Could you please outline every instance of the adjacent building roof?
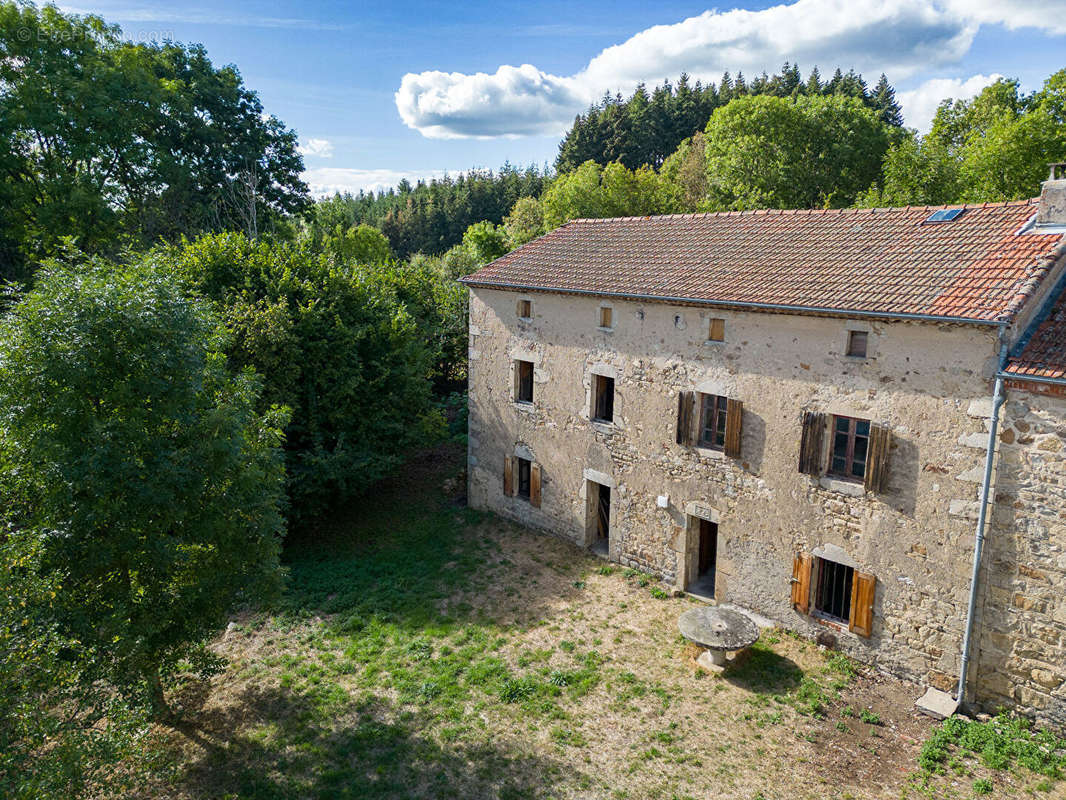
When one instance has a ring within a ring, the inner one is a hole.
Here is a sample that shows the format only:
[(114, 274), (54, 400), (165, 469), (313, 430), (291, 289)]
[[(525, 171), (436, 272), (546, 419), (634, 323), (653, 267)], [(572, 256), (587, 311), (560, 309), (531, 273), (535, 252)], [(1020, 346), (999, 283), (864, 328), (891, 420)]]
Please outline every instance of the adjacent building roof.
[(1003, 373), (1020, 378), (1041, 381), (1066, 381), (1066, 291), (1062, 291), (1053, 304), (1048, 315), (1038, 326), (1019, 354), (1009, 360)]
[(928, 222), (932, 212), (945, 207), (739, 212), (603, 219), (575, 220), (507, 254), (464, 279), (469, 286), (519, 290), (572, 292), (823, 313), (862, 314), (891, 317), (916, 315), (979, 322), (1008, 321), (1049, 271), (1062, 236), (1019, 233), (1035, 215), (1036, 201), (968, 206), (950, 222)]

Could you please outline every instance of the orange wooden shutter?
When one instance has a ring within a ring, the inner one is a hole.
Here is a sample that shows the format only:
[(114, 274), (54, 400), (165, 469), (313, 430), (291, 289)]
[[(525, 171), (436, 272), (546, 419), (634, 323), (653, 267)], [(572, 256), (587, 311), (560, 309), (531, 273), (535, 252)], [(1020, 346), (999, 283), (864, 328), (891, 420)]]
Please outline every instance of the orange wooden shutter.
[(710, 320), (709, 333), (709, 340), (714, 341), (724, 341), (724, 324), (725, 320), (721, 318), (715, 318)]
[(876, 578), (872, 575), (856, 571), (853, 576), (852, 586), (851, 613), (849, 623), (849, 630), (863, 637), (869, 637), (872, 632), (874, 599), (876, 587)]
[(530, 466), (530, 503), (535, 507), (541, 507), (541, 468), (539, 464), (535, 463)]
[(743, 406), (741, 401), (728, 398), (724, 450), (726, 455), (732, 458), (739, 458), (741, 453), (741, 445)]
[(891, 434), (888, 428), (880, 425), (872, 424), (870, 428), (870, 432), (864, 483), (866, 490), (873, 492), (883, 492), (886, 483), (888, 455), (891, 443)]
[(505, 457), (503, 484), (503, 491), (506, 496), (513, 496), (514, 492), (513, 469), (513, 459), (510, 455)]
[(798, 611), (805, 614), (809, 612), (810, 582), (812, 563), (812, 556), (808, 554), (797, 554), (794, 559), (791, 599), (793, 607)]

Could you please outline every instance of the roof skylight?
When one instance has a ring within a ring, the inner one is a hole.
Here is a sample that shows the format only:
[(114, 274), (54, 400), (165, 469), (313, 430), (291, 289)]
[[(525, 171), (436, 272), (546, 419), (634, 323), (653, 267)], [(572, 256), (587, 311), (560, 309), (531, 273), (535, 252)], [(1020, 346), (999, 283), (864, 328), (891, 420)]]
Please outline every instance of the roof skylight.
[(923, 222), (927, 223), (940, 223), (953, 221), (962, 214), (965, 209), (959, 208), (952, 208), (948, 209), (942, 209), (934, 212)]

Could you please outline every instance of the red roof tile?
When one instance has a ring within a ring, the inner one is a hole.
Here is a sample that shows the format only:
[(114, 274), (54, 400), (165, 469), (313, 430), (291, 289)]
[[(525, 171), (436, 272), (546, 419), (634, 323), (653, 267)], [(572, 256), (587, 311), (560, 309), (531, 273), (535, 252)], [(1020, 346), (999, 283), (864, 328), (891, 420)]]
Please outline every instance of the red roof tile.
[(463, 280), (471, 286), (637, 296), (743, 306), (751, 304), (892, 316), (923, 315), (979, 321), (1009, 320), (1047, 273), (1059, 235), (1018, 234), (1036, 211), (1034, 200), (969, 207), (952, 222), (924, 224), (934, 207), (870, 209), (735, 212), (572, 221), (496, 260)]
[(1049, 316), (1040, 323), (1020, 354), (1010, 360), (1004, 372), (1014, 376), (1023, 377), (1039, 380), (1066, 380), (1066, 291), (1062, 291), (1052, 307)]

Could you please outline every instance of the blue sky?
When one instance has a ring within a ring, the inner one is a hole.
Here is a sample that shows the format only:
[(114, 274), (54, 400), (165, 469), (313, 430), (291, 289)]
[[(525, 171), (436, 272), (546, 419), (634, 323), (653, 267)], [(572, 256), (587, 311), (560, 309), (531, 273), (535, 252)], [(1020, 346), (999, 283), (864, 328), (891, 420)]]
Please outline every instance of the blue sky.
[(1037, 88), (1049, 74), (1066, 66), (1066, 0), (797, 0), (785, 4), (749, 3), (713, 7), (693, 2), (573, 2), (409, 3), (280, 2), (176, 3), (153, 0), (81, 0), (62, 9), (97, 14), (121, 26), (130, 40), (168, 38), (204, 44), (215, 64), (236, 63), (247, 85), (259, 92), (266, 109), (297, 130), (305, 149), (308, 180), (316, 192), (392, 185), (402, 177), (430, 176), (477, 167), (552, 162), (561, 133), (576, 112), (607, 90), (628, 92), (641, 79), (652, 85), (685, 71), (704, 80), (717, 80), (723, 71), (774, 72), (786, 58), (799, 64), (804, 74), (817, 63), (825, 76), (836, 66), (858, 68), (872, 84), (883, 70), (898, 89), (908, 124), (923, 129), (943, 96), (970, 96), (999, 75), (1019, 78), (1026, 89)]

